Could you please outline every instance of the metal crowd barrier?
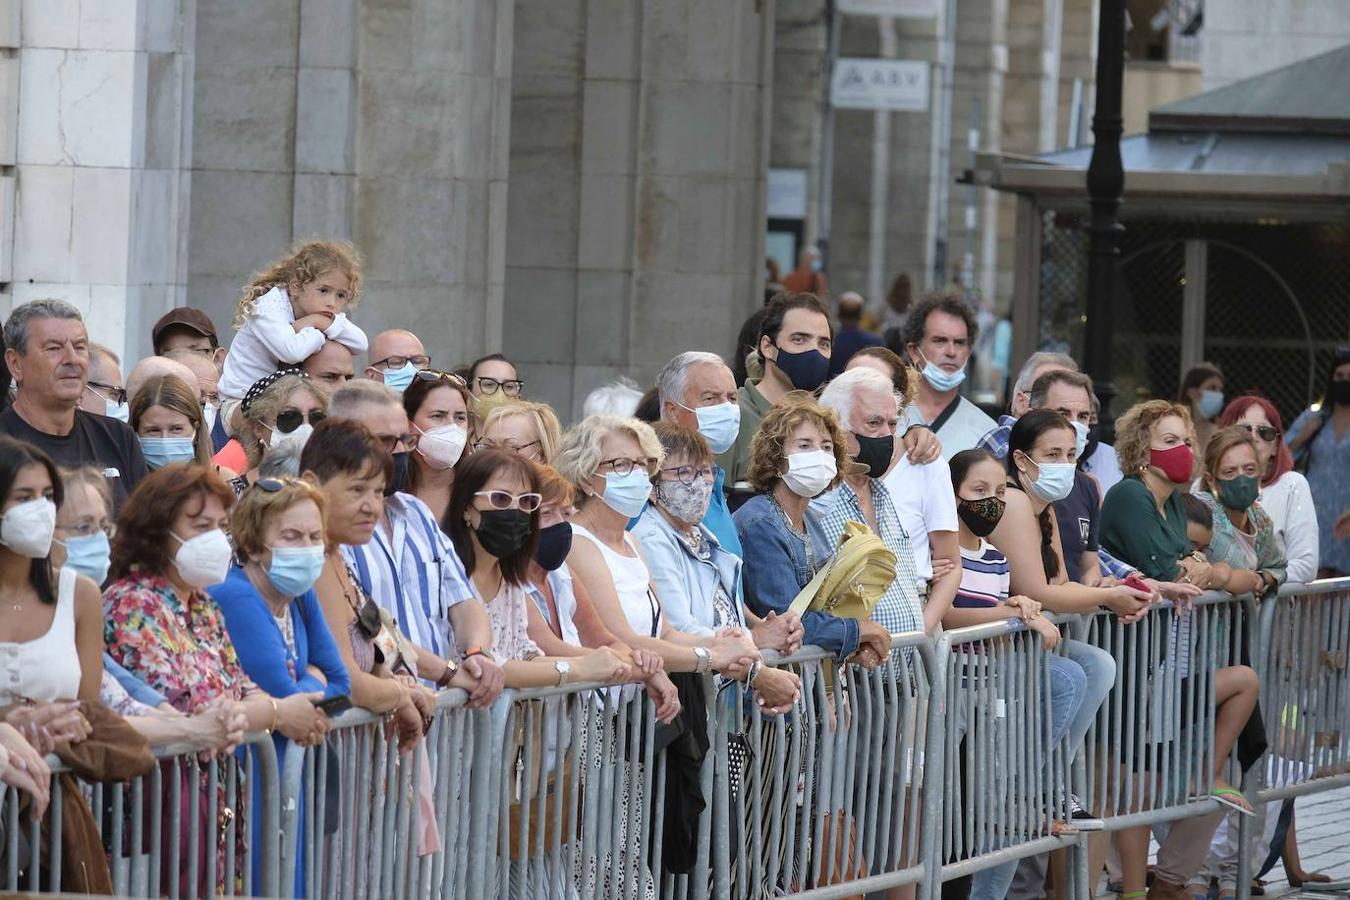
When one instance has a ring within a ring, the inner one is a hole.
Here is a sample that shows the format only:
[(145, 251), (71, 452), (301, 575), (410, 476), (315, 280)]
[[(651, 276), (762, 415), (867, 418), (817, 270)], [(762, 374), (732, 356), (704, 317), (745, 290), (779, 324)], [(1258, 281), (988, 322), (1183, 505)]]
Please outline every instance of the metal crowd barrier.
[(1054, 834), (1053, 823), (1067, 821), (1070, 752), (1065, 739), (1052, 740), (1049, 660), (1040, 635), (1028, 629), (1020, 619), (1009, 619), (945, 632), (938, 640), (936, 654), (944, 688), (945, 710), (943, 735), (930, 745), (937, 751), (927, 776), (942, 784), (940, 870), (930, 885), (933, 899), (941, 896), (941, 883), (1054, 849), (1079, 846), (1077, 836)]
[[(1350, 785), (1350, 577), (1283, 586), (1276, 598), (1261, 602), (1254, 644), (1254, 663), (1261, 680), (1261, 701), (1269, 747), (1267, 759), (1252, 768), (1246, 786), (1253, 803), (1272, 803)], [(1250, 897), (1252, 853), (1240, 852), (1237, 883), (1240, 900)], [(1239, 824), (1239, 847), (1252, 847), (1252, 819), (1243, 815)]]
[[(277, 841), (266, 837), (277, 833), (279, 784), (275, 750), (270, 735), (255, 732), (235, 754), (205, 763), (191, 746), (173, 745), (154, 749), (159, 763), (150, 773), (127, 783), (80, 784), (109, 859), (114, 895), (131, 897), (276, 896), (278, 888)], [(54, 757), (49, 757), (53, 775), (50, 805), (42, 823), (20, 814), (23, 799), (12, 786), (4, 791), (2, 866), (0, 876), (4, 891), (61, 893), (64, 843), (49, 836), (62, 834), (65, 787), (61, 777), (71, 772)], [(255, 827), (264, 840), (254, 839)]]

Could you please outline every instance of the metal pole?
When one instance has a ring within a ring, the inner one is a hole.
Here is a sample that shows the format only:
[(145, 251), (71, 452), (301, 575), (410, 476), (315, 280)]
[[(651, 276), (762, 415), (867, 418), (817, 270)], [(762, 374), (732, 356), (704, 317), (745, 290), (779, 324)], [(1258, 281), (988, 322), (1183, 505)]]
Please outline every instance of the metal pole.
[(833, 72), (839, 56), (841, 22), (834, 0), (826, 0), (824, 14), (825, 19), (827, 52), (824, 66), (821, 117), (821, 145), (818, 178), (818, 212), (816, 234), (816, 245), (822, 256), (822, 261), (827, 269), (830, 261), (829, 247), (832, 219), (833, 156), (834, 146), (834, 109), (831, 98)]
[(1096, 67), (1096, 98), (1092, 125), (1094, 144), (1087, 175), (1087, 186), (1090, 203), (1088, 288), (1084, 345), (1084, 368), (1094, 381), (1101, 404), (1100, 421), (1108, 427), (1112, 420), (1109, 409), (1114, 393), (1111, 358), (1112, 314), (1116, 300), (1120, 247), (1124, 229), (1117, 217), (1124, 186), (1124, 174), (1119, 146), (1123, 125), (1121, 114), (1124, 58), (1125, 0), (1102, 0), (1098, 37), (1098, 53)]

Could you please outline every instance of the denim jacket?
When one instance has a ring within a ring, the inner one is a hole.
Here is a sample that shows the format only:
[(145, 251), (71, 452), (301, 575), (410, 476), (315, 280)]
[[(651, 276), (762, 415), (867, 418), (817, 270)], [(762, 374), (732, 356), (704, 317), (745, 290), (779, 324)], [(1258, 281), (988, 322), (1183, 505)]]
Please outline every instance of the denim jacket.
[[(793, 600), (814, 574), (809, 567), (804, 541), (790, 530), (768, 495), (757, 495), (746, 502), (733, 516), (744, 552), (743, 579), (746, 605), (757, 614), (763, 616), (771, 610), (781, 614), (787, 611)], [(812, 644), (833, 653), (842, 661), (856, 651), (860, 635), (859, 623), (852, 619), (837, 617), (826, 613), (807, 611), (802, 616), (805, 644)], [(809, 508), (805, 514), (808, 520), (814, 515)]]
[(715, 636), (714, 595), (719, 580), (738, 616), (741, 603), (739, 588), (742, 564), (740, 558), (722, 549), (717, 539), (707, 527), (700, 525), (704, 538), (713, 552), (708, 563), (697, 558), (667, 519), (653, 505), (647, 505), (631, 532), (638, 539), (663, 611), (672, 627), (684, 633), (709, 637)]

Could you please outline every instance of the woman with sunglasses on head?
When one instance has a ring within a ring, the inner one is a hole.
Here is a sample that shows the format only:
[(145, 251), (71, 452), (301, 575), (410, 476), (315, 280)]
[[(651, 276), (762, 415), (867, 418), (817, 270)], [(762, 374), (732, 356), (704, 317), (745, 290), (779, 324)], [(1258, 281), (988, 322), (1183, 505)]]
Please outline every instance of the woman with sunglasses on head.
[(475, 434), (475, 418), (472, 411), (473, 398), (460, 376), (431, 369), (416, 370), (402, 397), (402, 402), (413, 432), (418, 435), (416, 447), (409, 457), (409, 484), (406, 490), (425, 503), (439, 522), (449, 505), (456, 467)]
[(1272, 403), (1261, 397), (1246, 395), (1231, 401), (1218, 419), (1221, 428), (1239, 427), (1252, 437), (1256, 449), (1258, 467), (1260, 471), (1258, 500), (1262, 509), (1270, 516), (1277, 534), (1284, 544), (1287, 564), (1286, 574), (1288, 582), (1305, 583), (1316, 579), (1319, 562), (1318, 521), (1309, 483), (1303, 474), (1294, 470), (1292, 456), (1284, 440), (1282, 418)]
[(303, 445), (317, 424), (325, 418), (328, 407), (328, 393), (297, 368), (278, 371), (256, 382), (240, 402), (240, 426), (236, 434), (244, 448), (248, 469), (229, 483), (238, 496), (259, 477), (259, 467), (266, 452), (290, 441)]

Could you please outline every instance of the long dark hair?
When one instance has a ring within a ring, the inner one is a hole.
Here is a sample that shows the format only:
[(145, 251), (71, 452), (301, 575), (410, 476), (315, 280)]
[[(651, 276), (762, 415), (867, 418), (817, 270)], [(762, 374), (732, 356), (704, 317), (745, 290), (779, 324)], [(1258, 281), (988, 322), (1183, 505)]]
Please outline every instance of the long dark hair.
[[(432, 391), (442, 386), (459, 393), (465, 404), (468, 420), (466, 446), (472, 444), (480, 424), (474, 411), (473, 397), (467, 385), (457, 374), (425, 370), (437, 378), (414, 377), (402, 394), (402, 403), (410, 424), (418, 413)], [(415, 494), (420, 487), (423, 479), (423, 461), (415, 450), (409, 456), (410, 492)]]
[[(5, 436), (0, 436), (0, 499), (8, 500), (18, 476), (23, 469), (35, 464), (43, 466), (51, 479), (54, 503), (59, 509), (64, 499), (63, 485), (57, 467), (45, 453), (34, 445)], [(30, 564), (29, 581), (41, 602), (52, 606), (56, 601), (49, 555), (44, 557), (32, 559)]]
[[(1013, 426), (1010, 433), (1006, 463), (1010, 484), (1025, 491), (1020, 478), (1020, 472), (1014, 463), (1014, 453), (1019, 450), (1029, 457), (1032, 449), (1041, 436), (1051, 430), (1062, 429), (1074, 434), (1073, 426), (1058, 412), (1048, 409), (1038, 409), (1021, 416)], [(1041, 554), (1047, 582), (1058, 576), (1060, 569), (1059, 559), (1053, 547), (1053, 504), (1047, 504), (1038, 517), (1041, 534)]]
[[(502, 469), (517, 475), (530, 492), (539, 491), (539, 482), (534, 465), (517, 454), (493, 448), (486, 448), (471, 455), (457, 467), (449, 505), (441, 524), (442, 528), (451, 539), (457, 554), (471, 578), (476, 562), (472, 530), (465, 521), (465, 512), (472, 505), (475, 493), (482, 490), (485, 484)], [(529, 564), (536, 552), (539, 529), (539, 512), (531, 513), (531, 533), (527, 544), (510, 557), (498, 560), (504, 580), (511, 585), (524, 584)]]

